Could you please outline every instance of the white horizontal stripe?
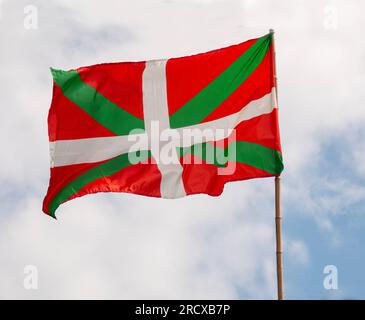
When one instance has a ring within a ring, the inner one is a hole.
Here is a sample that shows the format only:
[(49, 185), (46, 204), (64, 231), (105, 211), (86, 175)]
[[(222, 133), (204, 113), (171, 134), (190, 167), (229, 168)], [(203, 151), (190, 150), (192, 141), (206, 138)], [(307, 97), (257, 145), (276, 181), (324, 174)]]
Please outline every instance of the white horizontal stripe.
[(136, 142), (131, 140), (132, 137), (138, 140), (143, 149), (148, 150), (148, 137), (146, 133), (142, 134), (137, 134), (130, 136), (119, 136), (95, 138), (68, 140), (58, 140), (54, 142), (50, 142), (51, 163), (51, 167), (63, 166), (67, 165), (85, 163), (90, 163), (97, 162), (109, 159), (119, 155), (123, 153), (127, 153)]
[[(202, 133), (205, 129), (207, 133), (203, 138), (205, 142), (220, 140), (229, 136), (233, 129), (240, 123), (262, 115), (271, 113), (273, 109), (277, 107), (275, 88), (273, 87), (272, 91), (264, 96), (256, 100), (253, 100), (238, 112), (228, 116), (219, 119), (190, 126), (176, 129), (178, 131), (178, 135), (184, 139), (180, 144), (181, 147), (187, 147), (202, 142), (197, 140), (191, 141), (185, 138), (184, 130), (198, 130)], [(221, 132), (216, 130), (224, 130), (225, 133), (222, 137)]]
[[(159, 119), (159, 133), (163, 132), (164, 129), (172, 131), (176, 131), (176, 135), (170, 135), (180, 137), (175, 141), (176, 146), (184, 147), (188, 147), (194, 144), (200, 143), (199, 137), (192, 140), (185, 139), (184, 131), (186, 129), (203, 131), (208, 129), (208, 133), (212, 133), (203, 136), (205, 142), (220, 140), (228, 136), (232, 130), (242, 121), (249, 120), (255, 117), (270, 113), (277, 106), (276, 101), (275, 87), (271, 92), (259, 99), (252, 101), (237, 113), (212, 121), (177, 129), (169, 129), (167, 118), (167, 108), (164, 116), (162, 110), (156, 106), (162, 106), (167, 107), (160, 100), (147, 108), (144, 108), (145, 120), (147, 133), (124, 136), (120, 136), (93, 138), (70, 140), (59, 140), (50, 143), (51, 167), (61, 166), (84, 163), (92, 163), (110, 159), (120, 154), (135, 151), (136, 140), (141, 151), (149, 149), (148, 137), (151, 133), (151, 122)], [(170, 181), (172, 183), (164, 182), (162, 188), (167, 197), (173, 197), (182, 196), (185, 192), (181, 187), (180, 182), (176, 182), (180, 176), (182, 169), (180, 165), (169, 164), (164, 166), (161, 162), (159, 169), (163, 173), (164, 181)], [(160, 147), (152, 151), (157, 160), (160, 156), (159, 151), (165, 144), (160, 141), (160, 143), (151, 143), (151, 150), (156, 144)], [(154, 89), (148, 93), (148, 96), (155, 95), (162, 92)], [(219, 129), (225, 130), (223, 136), (216, 131)], [(149, 103), (146, 95), (144, 96), (146, 107)], [(180, 186), (178, 190), (172, 188), (172, 184)], [(147, 88), (144, 86), (144, 94), (147, 94)], [(159, 139), (159, 137), (149, 137), (152, 139)], [(169, 196), (168, 193), (178, 192)]]

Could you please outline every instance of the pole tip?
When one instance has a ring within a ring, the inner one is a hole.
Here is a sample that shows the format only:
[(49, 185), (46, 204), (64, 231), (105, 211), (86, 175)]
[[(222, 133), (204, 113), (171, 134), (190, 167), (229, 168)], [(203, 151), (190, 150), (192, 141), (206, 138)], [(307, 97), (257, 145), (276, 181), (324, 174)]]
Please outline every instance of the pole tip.
[(274, 29), (269, 29), (269, 32), (272, 34), (274, 34)]

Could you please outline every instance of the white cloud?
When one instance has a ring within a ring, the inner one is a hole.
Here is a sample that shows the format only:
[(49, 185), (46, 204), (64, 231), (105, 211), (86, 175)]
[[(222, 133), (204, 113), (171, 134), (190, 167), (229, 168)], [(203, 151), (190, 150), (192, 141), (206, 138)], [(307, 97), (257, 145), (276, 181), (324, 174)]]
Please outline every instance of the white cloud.
[(364, 132), (360, 132), (356, 135), (351, 136), (349, 143), (353, 143), (357, 147), (352, 150), (352, 154), (350, 158), (349, 165), (354, 165), (355, 170), (359, 176), (365, 179), (365, 129)]
[(309, 264), (310, 260), (310, 256), (309, 251), (305, 242), (299, 240), (295, 240), (293, 239), (289, 242), (285, 243), (285, 249), (287, 249), (288, 257), (291, 261), (293, 263), (297, 265), (306, 266)]
[[(266, 223), (267, 212), (258, 211), (254, 216), (246, 210), (238, 213), (233, 210), (235, 199), (238, 195), (255, 207), (249, 200), (252, 194), (247, 189), (238, 193), (234, 190), (220, 198), (191, 197), (189, 201), (160, 201), (156, 199), (136, 200), (137, 196), (119, 195), (85, 197), (64, 205), (57, 222), (39, 213), (39, 198), (32, 198), (20, 203), (9, 217), (3, 222), (0, 237), (1, 250), (0, 267), (0, 296), (8, 298), (152, 298), (237, 298), (239, 290), (245, 290), (247, 297), (274, 298), (275, 288), (272, 279), (274, 271), (273, 248), (273, 227)], [(22, 289), (23, 267), (29, 263), (39, 268), (39, 289), (33, 292)]]

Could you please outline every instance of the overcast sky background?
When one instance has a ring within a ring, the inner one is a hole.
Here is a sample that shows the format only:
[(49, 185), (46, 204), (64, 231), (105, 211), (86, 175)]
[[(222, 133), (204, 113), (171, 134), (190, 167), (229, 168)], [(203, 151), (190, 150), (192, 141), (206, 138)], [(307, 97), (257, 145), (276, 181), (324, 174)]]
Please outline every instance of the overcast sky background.
[[(285, 167), (282, 178), (285, 296), (291, 299), (365, 298), (365, 214), (365, 38), (364, 1), (306, 0), (261, 1), (217, 0), (116, 0), (92, 1), (0, 0), (0, 139), (1, 143), (0, 174), (0, 298), (113, 298), (130, 299), (137, 298), (272, 299), (276, 297), (274, 211), (274, 179), (262, 179), (229, 184), (220, 198), (199, 195), (177, 200), (152, 199), (128, 194), (99, 194), (80, 198), (60, 206), (57, 222), (41, 212), (42, 201), (48, 185), (49, 163), (47, 116), (52, 94), (52, 81), (49, 67), (67, 69), (103, 62), (141, 60), (189, 55), (225, 46), (266, 34), (271, 27), (275, 29), (279, 86), (280, 123)], [(26, 290), (23, 285), (25, 265), (35, 265), (38, 269), (38, 290)], [(325, 265), (335, 265), (338, 269), (338, 290), (326, 290), (323, 285)], [(36, 30), (28, 27), (34, 23), (27, 11), (35, 8), (38, 15)]]

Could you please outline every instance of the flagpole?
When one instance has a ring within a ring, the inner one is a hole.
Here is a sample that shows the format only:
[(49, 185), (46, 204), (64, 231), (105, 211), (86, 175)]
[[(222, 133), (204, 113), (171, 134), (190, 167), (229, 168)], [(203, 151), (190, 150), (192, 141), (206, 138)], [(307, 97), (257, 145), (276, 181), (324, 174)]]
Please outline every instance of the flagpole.
[[(278, 300), (284, 300), (283, 283), (283, 260), (282, 255), (283, 257), (282, 248), (282, 226), (281, 203), (281, 199), (280, 188), (281, 184), (280, 176), (275, 176), (275, 219), (276, 243), (276, 254), (277, 288), (277, 296)], [(274, 29), (270, 29), (270, 33), (272, 34), (273, 61), (274, 84), (276, 93), (276, 101), (278, 101), (277, 96), (277, 84), (276, 65), (274, 33)]]
[(275, 178), (275, 218), (276, 240), (276, 254), (277, 276), (277, 294), (278, 300), (283, 300), (283, 273), (282, 250), (282, 223), (280, 193), (280, 175)]

